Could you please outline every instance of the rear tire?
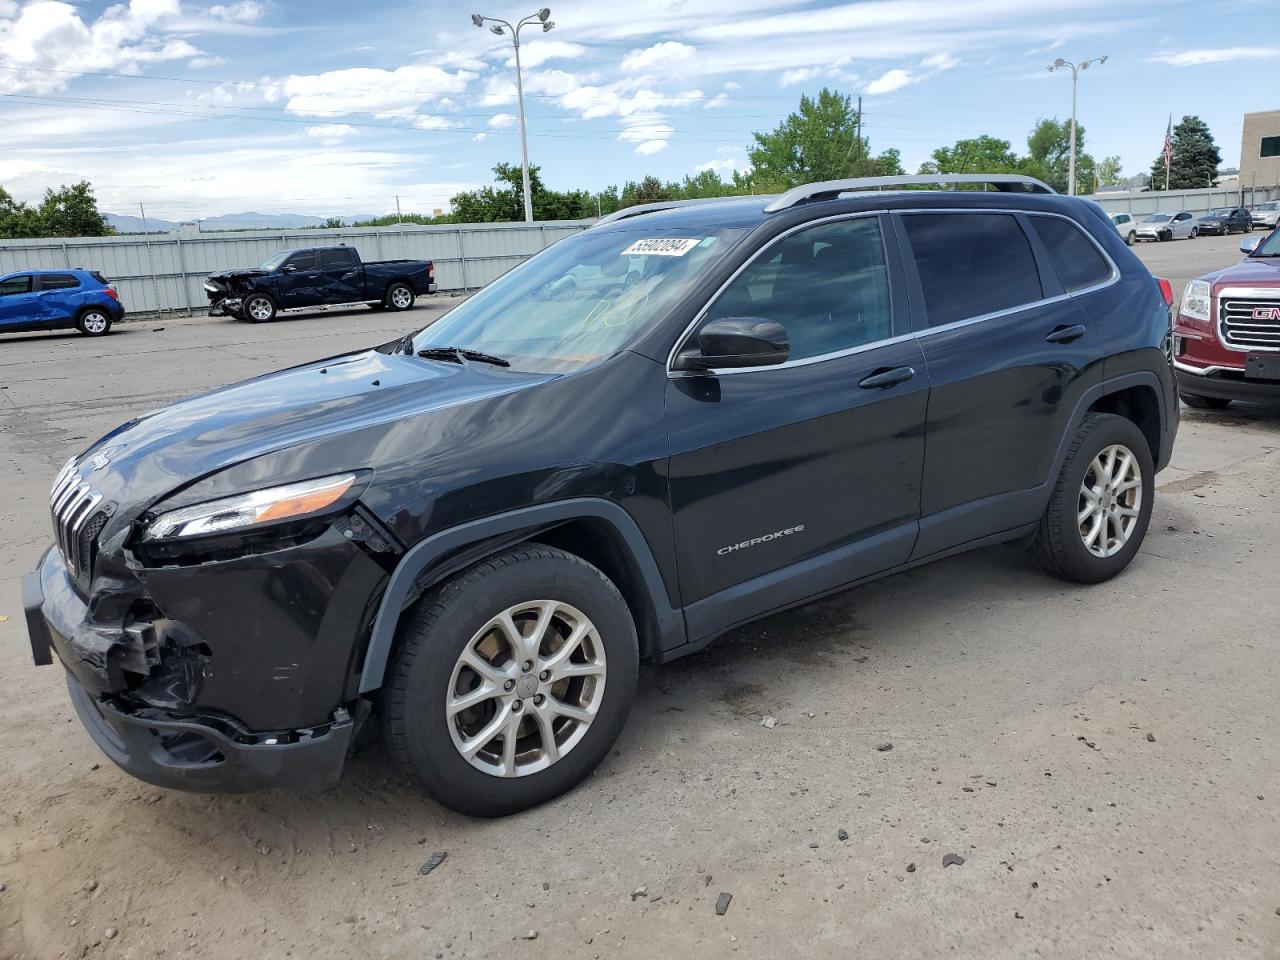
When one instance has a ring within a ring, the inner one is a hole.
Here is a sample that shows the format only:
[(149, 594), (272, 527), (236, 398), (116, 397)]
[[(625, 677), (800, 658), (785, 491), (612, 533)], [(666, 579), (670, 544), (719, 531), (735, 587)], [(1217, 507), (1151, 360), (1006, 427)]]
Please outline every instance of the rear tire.
[(1221, 410), (1229, 406), (1231, 401), (1227, 399), (1212, 397), (1180, 392), (1181, 400), (1190, 407), (1198, 409)]
[(492, 817), (518, 812), (561, 795), (589, 775), (607, 754), (620, 732), (634, 696), (638, 665), (637, 631), (625, 601), (613, 583), (586, 561), (555, 548), (527, 543), (476, 563), (429, 592), (405, 619), (385, 690), (383, 734), (394, 761), (445, 806), (469, 815)]
[(109, 333), (112, 325), (111, 317), (103, 310), (95, 308), (89, 308), (82, 311), (76, 321), (76, 327), (82, 335), (93, 337), (105, 336)]
[(244, 299), (241, 310), (245, 319), (254, 323), (263, 323), (270, 322), (275, 319), (277, 312), (277, 307), (274, 301), (270, 296), (260, 293), (250, 295)]
[(397, 311), (404, 311), (412, 308), (416, 299), (413, 289), (405, 283), (399, 282), (393, 284), (387, 289), (384, 302), (388, 308)]
[(1043, 570), (1060, 579), (1081, 583), (1097, 583), (1112, 578), (1126, 568), (1141, 545), (1150, 520), (1154, 489), (1154, 466), (1146, 437), (1131, 420), (1115, 415), (1088, 413), (1074, 436), (1030, 551)]

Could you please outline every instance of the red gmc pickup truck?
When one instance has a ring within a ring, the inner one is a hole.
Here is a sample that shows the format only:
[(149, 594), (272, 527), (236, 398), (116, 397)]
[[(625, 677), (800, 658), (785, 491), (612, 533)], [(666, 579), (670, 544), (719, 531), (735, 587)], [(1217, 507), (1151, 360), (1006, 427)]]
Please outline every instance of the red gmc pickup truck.
[(1224, 409), (1232, 400), (1280, 402), (1280, 229), (1263, 238), (1245, 236), (1240, 249), (1248, 255), (1241, 263), (1203, 276), (1187, 284), (1174, 326), (1174, 360), (1181, 398), (1192, 408)]

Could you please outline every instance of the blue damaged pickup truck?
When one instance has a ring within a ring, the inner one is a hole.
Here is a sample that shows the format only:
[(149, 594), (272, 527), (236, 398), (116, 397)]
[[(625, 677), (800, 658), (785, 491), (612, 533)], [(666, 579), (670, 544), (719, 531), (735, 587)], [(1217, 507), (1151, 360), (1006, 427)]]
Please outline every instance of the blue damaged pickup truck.
[(257, 323), (273, 321), (279, 311), (310, 308), (325, 305), (366, 304), (375, 309), (407, 310), (413, 306), (417, 296), (435, 293), (437, 288), (432, 261), (400, 260), (362, 262), (355, 248), (338, 246), (289, 250), (276, 253), (256, 268), (223, 272), (209, 276), (203, 285), (210, 302), (210, 314), (231, 316)]

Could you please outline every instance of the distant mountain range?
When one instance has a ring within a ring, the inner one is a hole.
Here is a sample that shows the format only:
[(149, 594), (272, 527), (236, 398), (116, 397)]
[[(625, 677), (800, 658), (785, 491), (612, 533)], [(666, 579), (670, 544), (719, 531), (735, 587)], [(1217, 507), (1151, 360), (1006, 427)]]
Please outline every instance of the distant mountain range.
[[(322, 217), (294, 214), (267, 214), (252, 212), (244, 212), (205, 218), (200, 221), (200, 230), (208, 232), (224, 230), (265, 229), (292, 229), (322, 226), (327, 219)], [(144, 233), (143, 219), (137, 216), (106, 213), (105, 217), (109, 225), (119, 233)], [(179, 223), (158, 218), (147, 217), (145, 229), (155, 233), (179, 229)], [(361, 214), (340, 218), (344, 224), (371, 219), (382, 214)]]

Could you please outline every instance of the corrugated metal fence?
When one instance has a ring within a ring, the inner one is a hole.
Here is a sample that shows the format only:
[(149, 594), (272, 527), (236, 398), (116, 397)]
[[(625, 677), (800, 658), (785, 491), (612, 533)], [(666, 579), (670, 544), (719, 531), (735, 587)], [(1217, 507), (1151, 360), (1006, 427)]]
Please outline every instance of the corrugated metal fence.
[(526, 258), (562, 238), (583, 230), (594, 221), (551, 221), (531, 224), (509, 223), (448, 226), (398, 225), (394, 227), (255, 231), (26, 240), (0, 240), (0, 275), (27, 269), (83, 268), (99, 270), (115, 284), (128, 310), (135, 312), (202, 310), (208, 305), (202, 282), (211, 273), (256, 265), (281, 249), (345, 244), (357, 249), (363, 260), (432, 259), (440, 290), (473, 290), (484, 285)]
[(1174, 212), (1183, 210), (1198, 213), (1222, 207), (1245, 206), (1280, 199), (1280, 186), (1252, 188), (1224, 187), (1185, 190), (1161, 191), (1120, 191), (1095, 194), (1085, 198), (1096, 201), (1109, 213), (1127, 212), (1134, 214), (1147, 214), (1159, 211)]

